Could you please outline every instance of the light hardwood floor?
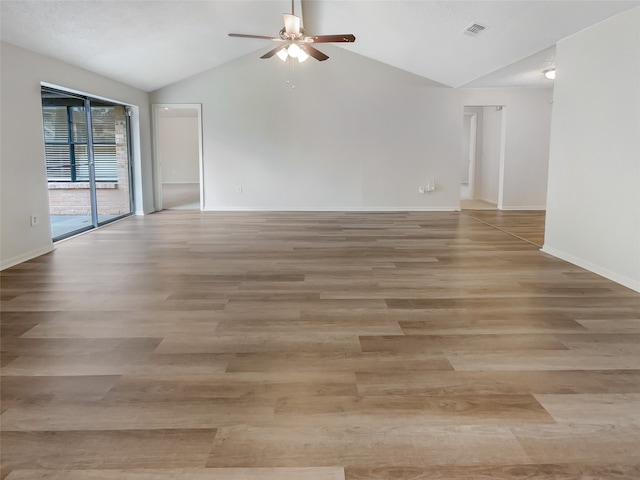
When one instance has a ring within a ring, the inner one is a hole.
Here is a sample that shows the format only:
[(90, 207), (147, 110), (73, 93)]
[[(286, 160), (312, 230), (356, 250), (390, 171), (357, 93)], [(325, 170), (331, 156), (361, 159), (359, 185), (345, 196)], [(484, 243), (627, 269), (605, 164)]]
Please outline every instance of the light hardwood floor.
[(200, 210), (200, 187), (198, 183), (164, 183), (162, 186), (162, 203), (164, 209), (193, 210)]
[[(469, 213), (220, 213), (189, 211), (166, 211), (149, 216), (133, 217), (58, 245), (56, 251), (2, 272), (2, 390), (1, 477), (10, 480), (166, 480), (249, 480), (608, 479), (640, 479), (640, 294), (540, 252), (537, 246), (496, 228)], [(510, 222), (536, 234), (533, 218), (509, 212)]]
[(538, 247), (542, 247), (544, 243), (544, 231), (546, 211), (503, 211), (502, 210), (464, 210), (464, 213), (486, 224), (509, 233)]

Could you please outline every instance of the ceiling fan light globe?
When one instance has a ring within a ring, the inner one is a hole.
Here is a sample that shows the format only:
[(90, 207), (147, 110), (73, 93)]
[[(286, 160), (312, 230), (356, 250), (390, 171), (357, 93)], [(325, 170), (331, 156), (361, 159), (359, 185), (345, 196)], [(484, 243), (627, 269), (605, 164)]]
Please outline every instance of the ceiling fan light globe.
[(298, 58), (299, 63), (301, 63), (308, 59), (309, 57), (309, 56), (305, 51), (301, 49), (299, 53), (297, 58)]
[(276, 54), (283, 62), (286, 61), (288, 56), (286, 48), (281, 48)]
[(300, 56), (301, 50), (300, 48), (297, 44), (293, 43), (288, 47), (287, 51), (289, 56), (293, 58), (298, 58), (299, 54)]

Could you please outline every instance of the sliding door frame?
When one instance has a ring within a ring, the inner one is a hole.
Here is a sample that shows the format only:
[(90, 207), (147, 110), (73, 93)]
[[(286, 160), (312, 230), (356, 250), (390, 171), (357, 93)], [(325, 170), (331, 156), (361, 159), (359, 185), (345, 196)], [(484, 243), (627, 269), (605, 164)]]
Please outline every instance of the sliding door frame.
[[(54, 242), (100, 227), (112, 222), (134, 214), (135, 194), (137, 185), (134, 179), (134, 159), (132, 145), (132, 131), (131, 126), (132, 106), (108, 99), (99, 98), (91, 95), (44, 83), (41, 86), (41, 92), (48, 91), (84, 101), (86, 125), (87, 151), (88, 163), (87, 167), (89, 184), (89, 204), (91, 215), (91, 226), (81, 228), (53, 237)], [(128, 212), (102, 221), (99, 220), (97, 191), (97, 180), (95, 166), (95, 154), (93, 134), (93, 128), (92, 101), (110, 106), (124, 108), (125, 124), (128, 185)]]

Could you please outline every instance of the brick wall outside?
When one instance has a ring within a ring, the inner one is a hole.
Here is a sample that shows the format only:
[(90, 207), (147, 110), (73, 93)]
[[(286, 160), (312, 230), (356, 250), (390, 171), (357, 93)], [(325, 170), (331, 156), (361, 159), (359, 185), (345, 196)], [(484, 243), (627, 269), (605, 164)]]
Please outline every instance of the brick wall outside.
[[(88, 182), (77, 182), (73, 183), (57, 182), (49, 182), (50, 215), (89, 215), (91, 211), (90, 206), (90, 191)], [(119, 183), (97, 183), (97, 202), (99, 215), (116, 215), (129, 213), (130, 209), (128, 188)]]

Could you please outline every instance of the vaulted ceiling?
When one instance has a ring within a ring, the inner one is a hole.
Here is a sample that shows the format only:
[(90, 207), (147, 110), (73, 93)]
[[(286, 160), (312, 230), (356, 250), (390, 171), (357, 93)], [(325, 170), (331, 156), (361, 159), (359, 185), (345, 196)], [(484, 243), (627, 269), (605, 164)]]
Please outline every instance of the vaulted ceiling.
[[(353, 33), (357, 39), (354, 44), (338, 44), (345, 49), (451, 87), (470, 86), (484, 87), (501, 86), (551, 86), (540, 71), (554, 65), (556, 42), (605, 19), (640, 4), (640, 0), (577, 0), (500, 1), (358, 0), (301, 0), (294, 0), (295, 14), (302, 12), (305, 31), (314, 34)], [(147, 91), (151, 91), (245, 55), (255, 55), (255, 62), (275, 61), (279, 59), (260, 60), (259, 56), (274, 46), (270, 41), (227, 37), (229, 32), (275, 36), (282, 27), (282, 13), (291, 13), (291, 0), (176, 0), (172, 1), (100, 0), (69, 1), (65, 0), (1, 0), (0, 5), (2, 41), (59, 59)], [(462, 32), (473, 23), (488, 27), (479, 36), (472, 37)]]

